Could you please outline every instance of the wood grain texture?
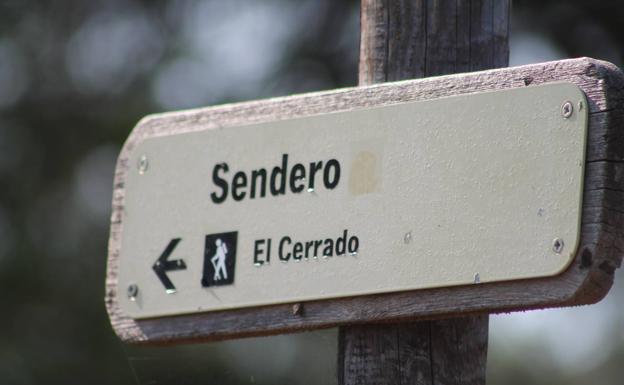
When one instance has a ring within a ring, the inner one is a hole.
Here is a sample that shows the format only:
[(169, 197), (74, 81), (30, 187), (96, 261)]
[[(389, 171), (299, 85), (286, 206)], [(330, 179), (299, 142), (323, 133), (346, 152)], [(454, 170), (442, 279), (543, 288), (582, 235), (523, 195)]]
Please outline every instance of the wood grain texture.
[[(510, 1), (479, 0), (463, 1), (362, 0), (363, 8), (368, 10), (362, 14), (362, 45), (360, 70), (373, 72), (360, 72), (360, 81), (368, 84), (385, 80), (391, 81), (504, 67), (508, 65), (509, 52), (508, 35)], [(476, 315), (442, 320), (425, 320), (391, 325), (341, 326), (339, 334), (338, 378), (341, 385), (392, 384), (485, 384), (489, 315)], [(386, 65), (365, 65), (369, 62)], [(387, 46), (380, 45), (386, 38)], [(372, 26), (376, 27), (370, 31), (364, 30)]]
[(340, 329), (339, 335), (338, 380), (339, 384), (384, 384), (388, 385), (413, 384), (482, 384), (485, 377), (485, 364), (487, 353), (488, 314), (442, 320), (380, 325), (359, 325)]
[[(600, 300), (611, 287), (614, 271), (620, 264), (624, 247), (623, 229), (624, 215), (624, 157), (622, 125), (623, 121), (624, 77), (621, 71), (612, 64), (588, 58), (581, 58), (518, 67), (337, 90), (156, 115), (144, 118), (133, 131), (121, 151), (115, 172), (105, 300), (113, 327), (123, 340), (136, 343), (210, 340), (272, 334), (355, 323), (390, 322), (458, 316), (481, 312), (497, 313), (539, 308), (587, 304)], [(588, 97), (589, 118), (587, 158), (580, 247), (574, 261), (564, 273), (554, 277), (337, 299), (304, 303), (302, 315), (294, 315), (290, 304), (135, 321), (121, 312), (117, 299), (117, 281), (119, 265), (119, 252), (124, 216), (124, 184), (128, 167), (128, 153), (145, 138), (292, 118), (457, 95), (504, 89), (528, 87), (555, 81), (568, 81), (578, 85)]]
[(406, 79), (482, 70), (507, 66), (509, 54), (508, 38), (510, 5), (510, 0), (449, 1), (441, 0), (363, 0), (361, 11), (361, 29), (359, 83), (365, 85)]

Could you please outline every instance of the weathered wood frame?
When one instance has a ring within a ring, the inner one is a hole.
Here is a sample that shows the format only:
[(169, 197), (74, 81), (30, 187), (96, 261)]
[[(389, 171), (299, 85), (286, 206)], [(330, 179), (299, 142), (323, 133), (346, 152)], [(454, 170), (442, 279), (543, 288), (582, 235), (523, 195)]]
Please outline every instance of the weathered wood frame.
[[(142, 120), (132, 132), (121, 151), (115, 172), (105, 300), (112, 326), (123, 341), (135, 343), (160, 343), (201, 341), (274, 334), (357, 323), (388, 322), (452, 317), (478, 313), (497, 313), (531, 309), (595, 303), (605, 296), (612, 284), (615, 269), (620, 266), (623, 251), (624, 191), (624, 113), (624, 74), (610, 63), (587, 58), (581, 58), (502, 69), (314, 93), (149, 116)], [(158, 318), (134, 320), (123, 313), (117, 301), (117, 283), (121, 234), (123, 230), (124, 204), (124, 183), (129, 165), (128, 153), (145, 138), (247, 124), (273, 121), (420, 100), (429, 100), (447, 96), (532, 86), (556, 81), (567, 81), (578, 85), (586, 94), (589, 105), (589, 121), (580, 246), (574, 261), (564, 273), (553, 277), (325, 300)]]

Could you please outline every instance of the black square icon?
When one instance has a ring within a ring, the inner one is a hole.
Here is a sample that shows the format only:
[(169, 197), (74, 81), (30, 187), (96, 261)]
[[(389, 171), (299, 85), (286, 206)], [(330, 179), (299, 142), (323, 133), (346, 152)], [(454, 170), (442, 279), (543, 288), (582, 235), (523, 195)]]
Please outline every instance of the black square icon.
[(206, 235), (205, 242), (203, 276), (201, 282), (203, 287), (208, 287), (232, 284), (234, 280), (237, 244), (237, 232), (228, 232)]

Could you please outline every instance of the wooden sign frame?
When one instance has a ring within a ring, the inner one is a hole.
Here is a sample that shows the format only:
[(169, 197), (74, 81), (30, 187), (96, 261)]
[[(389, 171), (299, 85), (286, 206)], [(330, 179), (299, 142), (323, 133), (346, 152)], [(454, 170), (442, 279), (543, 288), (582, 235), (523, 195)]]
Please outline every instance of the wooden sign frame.
[[(142, 120), (132, 132), (120, 154), (115, 174), (105, 302), (113, 328), (122, 340), (133, 343), (163, 343), (201, 341), (274, 334), (357, 323), (388, 322), (452, 317), (477, 313), (494, 313), (595, 303), (605, 296), (612, 284), (615, 269), (620, 266), (624, 244), (622, 223), (624, 219), (624, 118), (622, 106), (624, 95), (624, 74), (610, 63), (587, 58), (580, 58), (518, 67), (384, 84), (241, 103), (149, 116)], [(117, 291), (120, 244), (124, 213), (124, 183), (129, 165), (128, 154), (140, 142), (146, 138), (213, 128), (274, 121), (372, 107), (384, 106), (409, 101), (429, 100), (442, 97), (532, 86), (565, 80), (577, 85), (587, 94), (589, 117), (580, 246), (575, 259), (564, 273), (552, 277), (412, 291), (220, 311), (149, 319), (134, 320), (121, 311), (117, 298), (127, 293)]]

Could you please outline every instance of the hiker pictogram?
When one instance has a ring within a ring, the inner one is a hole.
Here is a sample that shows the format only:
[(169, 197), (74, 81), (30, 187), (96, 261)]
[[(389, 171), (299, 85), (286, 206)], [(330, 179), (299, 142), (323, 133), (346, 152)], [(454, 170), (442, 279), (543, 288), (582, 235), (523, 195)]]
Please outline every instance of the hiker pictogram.
[(216, 247), (216, 251), (213, 257), (210, 259), (215, 271), (213, 280), (217, 281), (221, 279), (227, 279), (228, 277), (225, 261), (227, 256), (228, 251), (227, 246), (220, 238), (217, 238), (215, 242)]
[(232, 284), (234, 281), (234, 272), (236, 256), (237, 242), (237, 232), (229, 232), (225, 233), (210, 234), (205, 236), (204, 264), (202, 280), (201, 282), (203, 287), (207, 287)]

